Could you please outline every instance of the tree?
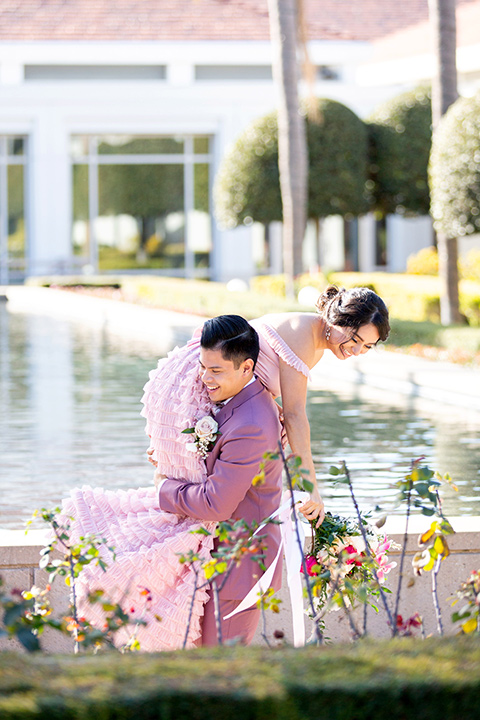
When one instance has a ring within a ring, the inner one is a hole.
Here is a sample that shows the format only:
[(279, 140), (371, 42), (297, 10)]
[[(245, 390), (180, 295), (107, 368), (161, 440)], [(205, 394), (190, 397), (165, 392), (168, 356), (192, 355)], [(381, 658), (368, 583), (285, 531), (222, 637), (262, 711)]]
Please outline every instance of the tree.
[(455, 103), (444, 116), (435, 133), (431, 156), (430, 170), (432, 193), (432, 213), (438, 233), (448, 238), (456, 238), (480, 232), (480, 92), (472, 98), (462, 98)]
[[(432, 85), (432, 115), (434, 135), (442, 117), (458, 97), (457, 84), (456, 55), (456, 33), (455, 0), (429, 0), (429, 14), (434, 33), (435, 46), (436, 70)], [(458, 243), (456, 237), (451, 237), (441, 231), (436, 234), (439, 257), (439, 274), (443, 284), (443, 289), (440, 299), (441, 321), (443, 325), (461, 322), (459, 307), (458, 278)]]
[[(354, 216), (367, 211), (368, 206), (365, 194), (365, 184), (367, 177), (367, 133), (364, 123), (349, 108), (333, 100), (321, 99), (316, 101), (316, 121), (308, 119), (306, 123), (308, 144), (308, 195), (307, 216), (313, 220), (331, 215)], [(259, 222), (265, 224), (283, 219), (278, 164), (278, 138), (277, 113), (271, 113), (253, 122), (239, 137), (232, 149), (224, 158), (216, 178), (214, 191), (216, 216), (222, 226), (232, 228), (242, 223)]]
[(297, 59), (298, 49), (298, 25), (297, 0), (268, 0), (271, 39), (273, 56), (273, 76), (278, 90), (278, 132), (279, 166), (283, 216), (283, 247), (284, 269), (287, 276), (287, 294), (293, 296), (293, 277), (302, 271), (302, 248), (306, 222), (307, 184), (307, 146), (304, 115), (300, 112), (298, 89), (299, 72)]
[(430, 88), (420, 87), (395, 97), (380, 105), (370, 117), (368, 126), (370, 151), (369, 156), (370, 191), (374, 208), (384, 215), (392, 213), (407, 214), (428, 214), (430, 209), (430, 198), (428, 182), (428, 165), (432, 140), (431, 124), (432, 120)]

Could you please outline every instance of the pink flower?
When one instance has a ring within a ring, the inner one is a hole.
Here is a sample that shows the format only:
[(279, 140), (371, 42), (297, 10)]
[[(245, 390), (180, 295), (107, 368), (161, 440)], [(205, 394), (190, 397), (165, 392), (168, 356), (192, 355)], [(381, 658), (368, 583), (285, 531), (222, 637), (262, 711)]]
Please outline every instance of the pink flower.
[(389, 573), (391, 569), (397, 566), (397, 562), (388, 562), (388, 557), (384, 554), (375, 558), (378, 564), (377, 574), (378, 580), (382, 584), (385, 580), (385, 575)]
[[(307, 571), (308, 576), (316, 576), (320, 573), (313, 571), (312, 572), (312, 567), (318, 565), (318, 561), (316, 557), (311, 555), (310, 555), (305, 558), (305, 563)], [(300, 569), (302, 573), (304, 572), (303, 568), (303, 564)]]

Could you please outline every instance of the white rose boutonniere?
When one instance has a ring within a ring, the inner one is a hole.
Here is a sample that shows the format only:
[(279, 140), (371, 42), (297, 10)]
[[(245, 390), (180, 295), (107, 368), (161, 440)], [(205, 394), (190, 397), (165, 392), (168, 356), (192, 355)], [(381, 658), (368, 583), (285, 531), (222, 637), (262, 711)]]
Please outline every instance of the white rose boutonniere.
[(221, 433), (218, 432), (218, 424), (212, 416), (205, 416), (197, 421), (194, 427), (183, 430), (182, 433), (193, 434), (193, 441), (186, 444), (186, 446), (189, 451), (198, 453), (204, 460), (208, 453), (212, 448), (217, 438)]

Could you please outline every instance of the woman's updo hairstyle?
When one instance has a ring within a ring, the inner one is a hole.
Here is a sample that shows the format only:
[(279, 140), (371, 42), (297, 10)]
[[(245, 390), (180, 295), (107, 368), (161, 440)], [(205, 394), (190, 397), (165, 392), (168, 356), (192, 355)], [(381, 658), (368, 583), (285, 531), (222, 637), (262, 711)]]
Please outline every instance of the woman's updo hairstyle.
[(351, 328), (354, 333), (362, 326), (371, 323), (377, 328), (380, 340), (385, 341), (388, 337), (390, 330), (388, 310), (382, 299), (371, 289), (364, 287), (345, 289), (330, 284), (319, 297), (316, 304), (316, 309), (327, 323), (341, 327)]

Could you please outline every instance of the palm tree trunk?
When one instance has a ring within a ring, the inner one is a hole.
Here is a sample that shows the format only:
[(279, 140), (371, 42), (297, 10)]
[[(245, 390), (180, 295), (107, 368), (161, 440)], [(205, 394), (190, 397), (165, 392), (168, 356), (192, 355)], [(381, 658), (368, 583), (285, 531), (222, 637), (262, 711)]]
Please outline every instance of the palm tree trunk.
[(297, 52), (298, 48), (297, 37), (298, 18), (297, 9), (297, 0), (268, 0), (270, 28), (273, 56), (273, 76), (277, 87), (278, 99), (279, 167), (283, 214), (283, 251), (284, 271), (287, 277), (287, 295), (293, 296), (293, 278), (302, 271), (302, 248), (306, 222), (307, 182), (307, 148), (305, 118), (300, 112), (298, 90), (299, 73)]
[[(429, 11), (430, 19), (434, 32), (436, 71), (432, 84), (432, 112), (433, 130), (435, 130), (442, 116), (458, 97), (457, 84), (456, 53), (456, 0), (429, 0)], [(440, 300), (441, 321), (444, 326), (463, 321), (459, 311), (458, 272), (458, 243), (456, 238), (449, 238), (445, 233), (438, 233), (437, 238), (439, 257), (439, 273), (442, 283), (442, 290)]]

